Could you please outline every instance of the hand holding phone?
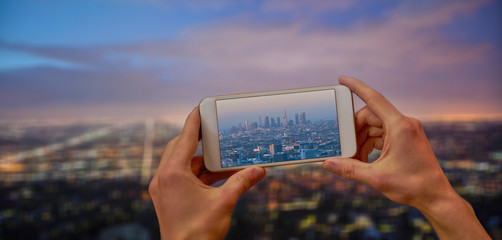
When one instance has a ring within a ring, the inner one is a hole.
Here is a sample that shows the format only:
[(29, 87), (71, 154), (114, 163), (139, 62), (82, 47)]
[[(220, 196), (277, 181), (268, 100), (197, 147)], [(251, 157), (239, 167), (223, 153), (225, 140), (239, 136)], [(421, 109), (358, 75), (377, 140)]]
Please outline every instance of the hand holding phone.
[(319, 161), (332, 157), (352, 157), (357, 151), (355, 136), (352, 94), (348, 88), (342, 85), (332, 86), (254, 93), (209, 97), (202, 100), (200, 104), (201, 122), (203, 149), (205, 165), (208, 170), (216, 172), (241, 169), (252, 165), (259, 166), (271, 166)]
[[(334, 158), (327, 160), (323, 163), (323, 168), (345, 178), (365, 183), (380, 191), (390, 199), (398, 203), (412, 206), (421, 211), (434, 228), (440, 239), (491, 239), (478, 220), (470, 204), (457, 194), (449, 182), (437, 160), (419, 121), (402, 114), (381, 94), (357, 79), (341, 76), (339, 79), (340, 83), (348, 87), (367, 104), (356, 115), (357, 140), (359, 147), (358, 154), (353, 158)], [(380, 157), (369, 164), (367, 155), (375, 148), (382, 150)]]
[[(216, 173), (209, 172), (205, 170), (202, 156), (194, 156), (199, 142), (200, 117), (198, 108), (195, 108), (187, 119), (181, 134), (169, 142), (165, 149), (157, 171), (149, 186), (149, 192), (155, 207), (162, 239), (223, 239), (230, 225), (232, 211), (239, 196), (259, 181), (265, 176), (265, 169), (254, 167), (239, 171)], [(210, 186), (215, 182), (229, 178), (223, 185), (217, 187)]]

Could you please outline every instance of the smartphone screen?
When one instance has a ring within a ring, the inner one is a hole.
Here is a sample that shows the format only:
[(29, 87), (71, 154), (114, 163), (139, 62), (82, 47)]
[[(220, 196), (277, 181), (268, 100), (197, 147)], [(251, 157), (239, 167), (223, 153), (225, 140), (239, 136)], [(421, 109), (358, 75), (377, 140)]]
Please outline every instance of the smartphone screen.
[(221, 161), (221, 168), (286, 161), (327, 157), (340, 156), (341, 152), (335, 93), (335, 89), (314, 91), (242, 98), (216, 100), (216, 105)]

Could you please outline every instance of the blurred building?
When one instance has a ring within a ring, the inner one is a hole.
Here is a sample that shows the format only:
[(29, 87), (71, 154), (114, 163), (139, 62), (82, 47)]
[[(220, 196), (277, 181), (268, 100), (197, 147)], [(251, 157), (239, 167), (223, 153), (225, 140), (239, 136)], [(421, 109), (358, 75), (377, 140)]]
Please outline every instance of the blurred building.
[[(179, 133), (179, 129), (157, 122), (152, 125), (147, 122), (117, 125), (103, 124), (56, 127), (18, 127), (14, 134), (3, 132), (0, 136), (1, 143), (0, 164), (0, 239), (126, 239), (133, 236), (137, 239), (159, 239), (159, 231), (154, 209), (147, 191), (147, 185), (142, 182), (146, 160), (151, 159), (149, 175), (154, 174), (166, 143)], [(428, 222), (416, 209), (394, 203), (367, 185), (345, 180), (325, 171), (317, 163), (269, 168), (266, 178), (241, 197), (235, 209), (227, 239), (435, 239), (436, 235)], [(502, 211), (499, 205), (502, 200), (502, 122), (451, 123), (423, 123), (426, 133), (445, 173), (455, 189), (472, 204), (482, 224), (494, 239), (501, 239), (501, 225)], [(229, 161), (250, 161), (247, 159), (266, 159), (283, 156), (285, 152), (295, 149), (308, 154), (309, 150), (322, 148), (312, 140), (286, 146), (271, 143), (245, 155), (234, 152), (229, 153)], [(149, 144), (153, 150), (150, 159), (146, 153)], [(374, 152), (369, 159), (378, 159), (378, 152)]]

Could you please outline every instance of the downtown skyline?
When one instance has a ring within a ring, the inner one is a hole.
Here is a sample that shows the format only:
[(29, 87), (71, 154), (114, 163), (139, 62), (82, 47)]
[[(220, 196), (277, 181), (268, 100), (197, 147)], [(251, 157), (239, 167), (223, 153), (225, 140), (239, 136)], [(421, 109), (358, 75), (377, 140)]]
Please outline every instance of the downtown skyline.
[(316, 120), (319, 119), (336, 119), (337, 114), (336, 109), (335, 92), (332, 88), (331, 90), (320, 90), (308, 92), (302, 92), (283, 94), (261, 96), (219, 100), (216, 101), (216, 109), (218, 117), (218, 126), (222, 129), (226, 129), (243, 122), (247, 120), (251, 122), (259, 122), (259, 116), (279, 117), (282, 119), (284, 112), (292, 114), (296, 113), (307, 112), (310, 119)]
[[(254, 130), (258, 128), (262, 128), (266, 129), (284, 127), (285, 120), (287, 126), (299, 125), (303, 125), (309, 122), (313, 121), (332, 120), (336, 121), (336, 113), (334, 119), (325, 118), (309, 119), (307, 116), (309, 115), (305, 112), (301, 112), (295, 113), (290, 116), (286, 111), (282, 111), (282, 115), (258, 115), (256, 118), (246, 119), (240, 122), (233, 122), (236, 124), (230, 125), (225, 125), (225, 126), (218, 124), (219, 132), (227, 131), (233, 128), (241, 128), (247, 130)], [(254, 128), (253, 125), (257, 125)], [(286, 118), (283, 117), (286, 116)]]

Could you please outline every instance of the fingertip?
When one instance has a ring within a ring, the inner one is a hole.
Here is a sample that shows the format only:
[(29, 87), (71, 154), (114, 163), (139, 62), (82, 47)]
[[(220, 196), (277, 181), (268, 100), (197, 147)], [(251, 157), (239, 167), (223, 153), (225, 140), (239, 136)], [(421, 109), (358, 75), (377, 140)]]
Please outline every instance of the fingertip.
[(350, 78), (349, 76), (345, 75), (340, 75), (338, 79), (341, 80), (347, 79)]
[(260, 167), (253, 167), (252, 169), (252, 173), (255, 178), (258, 181), (264, 178), (266, 174), (266, 170), (264, 168)]
[(335, 158), (333, 159), (329, 159), (324, 161), (322, 164), (323, 169), (327, 170), (331, 172), (333, 172), (335, 169), (336, 164), (341, 160), (339, 159)]
[(199, 107), (197, 106), (195, 107), (194, 107), (190, 114), (190, 115), (199, 114)]
[(196, 120), (200, 119), (199, 111), (198, 107), (195, 107), (188, 115), (185, 120), (184, 127), (184, 128), (191, 124), (193, 122), (198, 121)]
[(200, 138), (200, 124), (201, 120), (199, 115), (197, 109), (194, 109), (187, 117), (180, 135), (175, 147), (171, 155), (174, 158), (178, 159), (177, 161), (184, 163), (191, 161), (197, 149)]
[(340, 75), (338, 78), (339, 83), (343, 85), (344, 85), (344, 83), (347, 79), (348, 77), (344, 75)]
[(231, 192), (237, 196), (241, 195), (248, 190), (262, 179), (264, 178), (266, 173), (264, 168), (258, 167), (251, 167), (239, 171), (232, 175), (228, 180), (223, 186), (223, 189), (231, 190)]
[(242, 170), (242, 172), (245, 171), (247, 172), (242, 174), (248, 176), (247, 178), (250, 185), (248, 188), (249, 190), (249, 188), (257, 183), (265, 177), (266, 173), (265, 169), (261, 167), (253, 167), (246, 169)]
[(362, 82), (358, 79), (353, 77), (342, 75), (340, 76), (339, 77), (339, 83), (347, 87), (353, 92), (357, 94), (357, 89), (361, 84)]
[(338, 79), (341, 84), (345, 84), (347, 81), (351, 81), (357, 79), (346, 75), (340, 75)]

